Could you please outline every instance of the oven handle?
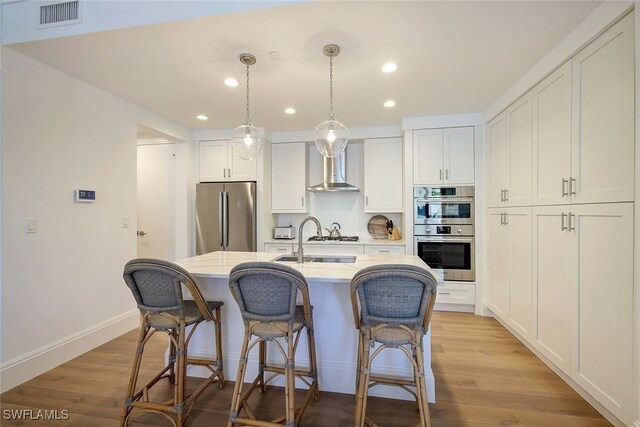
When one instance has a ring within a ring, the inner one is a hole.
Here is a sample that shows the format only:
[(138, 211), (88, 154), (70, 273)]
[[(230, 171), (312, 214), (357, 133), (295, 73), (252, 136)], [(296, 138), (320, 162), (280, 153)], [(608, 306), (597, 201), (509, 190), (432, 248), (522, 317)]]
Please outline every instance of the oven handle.
[(454, 198), (456, 197), (448, 198), (433, 198), (429, 199), (423, 198), (414, 198), (414, 202), (419, 203), (439, 202), (440, 203), (451, 203), (455, 204), (462, 203), (473, 203), (475, 199), (471, 198)]
[(431, 241), (436, 242), (448, 241), (455, 242), (461, 242), (474, 243), (474, 237), (450, 236), (424, 236), (420, 237), (416, 235), (414, 238), (416, 242), (427, 242)]

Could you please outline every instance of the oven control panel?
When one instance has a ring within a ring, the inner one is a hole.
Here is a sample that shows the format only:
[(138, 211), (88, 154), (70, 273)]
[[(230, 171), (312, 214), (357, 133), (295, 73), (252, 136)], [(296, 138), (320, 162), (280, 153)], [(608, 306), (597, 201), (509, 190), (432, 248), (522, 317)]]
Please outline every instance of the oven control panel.
[(450, 225), (422, 224), (416, 224), (414, 227), (414, 236), (436, 236), (440, 235), (445, 236), (474, 236), (474, 225)]

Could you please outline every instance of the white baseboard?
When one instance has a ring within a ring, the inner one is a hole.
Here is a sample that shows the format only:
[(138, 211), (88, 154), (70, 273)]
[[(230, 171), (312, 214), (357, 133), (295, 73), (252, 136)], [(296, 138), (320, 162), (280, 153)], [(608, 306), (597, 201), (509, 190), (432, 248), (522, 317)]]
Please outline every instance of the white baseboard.
[(640, 427), (640, 419), (638, 420), (637, 420), (633, 423), (632, 427)]
[(98, 324), (52, 343), (15, 358), (0, 365), (0, 392), (4, 392), (58, 366), (63, 363), (86, 352), (139, 326), (139, 311), (135, 309)]
[[(351, 394), (355, 395), (355, 377), (356, 371), (355, 366), (347, 363), (326, 362), (318, 361), (319, 387), (321, 391)], [(405, 400), (414, 400), (413, 396), (399, 387), (379, 386), (370, 389), (369, 396), (375, 396)], [(238, 366), (239, 354), (224, 354), (224, 371), (225, 379), (235, 381)], [(372, 371), (378, 374), (402, 377), (410, 377), (412, 373), (407, 362), (407, 369), (395, 367), (381, 366), (374, 365)], [(435, 403), (435, 377), (430, 367), (425, 367), (425, 373), (427, 396), (428, 403)], [(249, 356), (247, 363), (247, 371), (245, 377), (245, 382), (252, 382), (258, 372), (258, 358)], [(187, 371), (188, 376), (207, 378), (211, 373), (207, 368), (196, 366), (190, 366)], [(189, 356), (199, 358), (210, 358), (212, 354), (196, 351), (190, 351)], [(284, 386), (283, 377), (278, 377), (268, 384), (279, 386)], [(268, 364), (282, 365), (282, 360), (268, 358)], [(308, 388), (300, 380), (296, 380), (296, 388)], [(306, 366), (302, 358), (300, 365), (304, 370)], [(325, 382), (323, 378), (332, 378)], [(331, 383), (331, 387), (326, 387), (327, 383)]]
[(460, 304), (440, 303), (436, 303), (434, 307), (435, 311), (458, 312), (473, 313), (475, 312), (475, 305), (465, 304)]

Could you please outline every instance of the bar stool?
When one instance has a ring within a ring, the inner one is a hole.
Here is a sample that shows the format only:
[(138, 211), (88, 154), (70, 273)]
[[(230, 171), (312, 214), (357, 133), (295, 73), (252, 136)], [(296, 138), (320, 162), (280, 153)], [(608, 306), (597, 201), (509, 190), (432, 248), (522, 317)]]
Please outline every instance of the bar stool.
[[(141, 328), (124, 407), (122, 411), (121, 426), (126, 426), (134, 413), (151, 412), (160, 414), (170, 420), (173, 426), (182, 427), (197, 398), (207, 387), (215, 382), (219, 383), (220, 388), (224, 387), (223, 364), (221, 343), (220, 310), (223, 303), (218, 301), (205, 301), (194, 281), (184, 269), (170, 262), (156, 259), (135, 259), (125, 265), (123, 278), (133, 294), (141, 314)], [(144, 386), (136, 388), (145, 344), (156, 331), (166, 332), (169, 338), (169, 357), (168, 364)], [(215, 331), (216, 359), (194, 359), (187, 356), (188, 344), (196, 329), (203, 322), (213, 322)], [(208, 368), (211, 373), (191, 394), (187, 395), (186, 386), (186, 370), (188, 365), (196, 365)], [(167, 378), (170, 384), (174, 384), (174, 397), (164, 402), (150, 401), (149, 390), (163, 378)], [(191, 295), (194, 300), (183, 300), (182, 283)], [(186, 326), (193, 326), (190, 330), (186, 331)]]
[[(305, 409), (312, 397), (315, 402), (319, 400), (315, 346), (312, 315), (307, 284), (301, 273), (285, 265), (266, 262), (246, 262), (238, 265), (232, 269), (229, 278), (230, 289), (240, 309), (245, 328), (245, 334), (241, 352), (229, 418), (228, 427), (236, 425), (261, 426), (276, 426), (284, 423), (288, 427), (294, 427), (299, 424)], [(258, 420), (249, 405), (247, 400), (257, 387), (264, 393), (266, 384), (279, 375), (284, 375), (285, 379), (286, 414), (271, 421)], [(309, 361), (309, 370), (295, 369), (295, 354), (303, 327), (307, 330)], [(248, 354), (259, 343), (259, 373), (245, 392), (243, 390)], [(284, 360), (284, 367), (267, 365), (267, 342), (272, 342)], [(300, 378), (309, 388), (300, 407), (295, 409), (295, 377)], [(297, 306), (296, 302), (299, 291), (302, 296), (302, 306)], [(265, 380), (265, 372), (272, 372), (271, 376)], [(278, 338), (284, 338), (284, 346), (279, 342)], [(247, 416), (240, 416), (242, 409)]]
[[(420, 415), (421, 426), (426, 427), (431, 426), (426, 395), (423, 352), (423, 337), (427, 332), (436, 298), (437, 282), (434, 276), (427, 270), (416, 266), (395, 264), (372, 266), (361, 270), (353, 278), (351, 284), (351, 299), (355, 324), (359, 332), (358, 355), (358, 371), (356, 377), (356, 397), (355, 426), (360, 427), (367, 425), (374, 425), (366, 416), (368, 389), (373, 386), (381, 384), (397, 386), (411, 393), (416, 399)], [(387, 348), (396, 348), (401, 350), (411, 362), (413, 369), (413, 378), (393, 378), (371, 374), (372, 363), (382, 350)], [(370, 354), (376, 343), (380, 345)], [(415, 391), (408, 387), (414, 387)]]

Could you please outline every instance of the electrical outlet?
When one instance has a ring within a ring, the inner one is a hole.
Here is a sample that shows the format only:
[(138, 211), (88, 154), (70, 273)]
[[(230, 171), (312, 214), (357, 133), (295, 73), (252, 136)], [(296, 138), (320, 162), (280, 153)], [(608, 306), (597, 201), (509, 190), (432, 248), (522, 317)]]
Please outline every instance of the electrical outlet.
[(38, 220), (34, 218), (26, 218), (25, 223), (25, 232), (28, 233), (36, 233), (38, 229)]

